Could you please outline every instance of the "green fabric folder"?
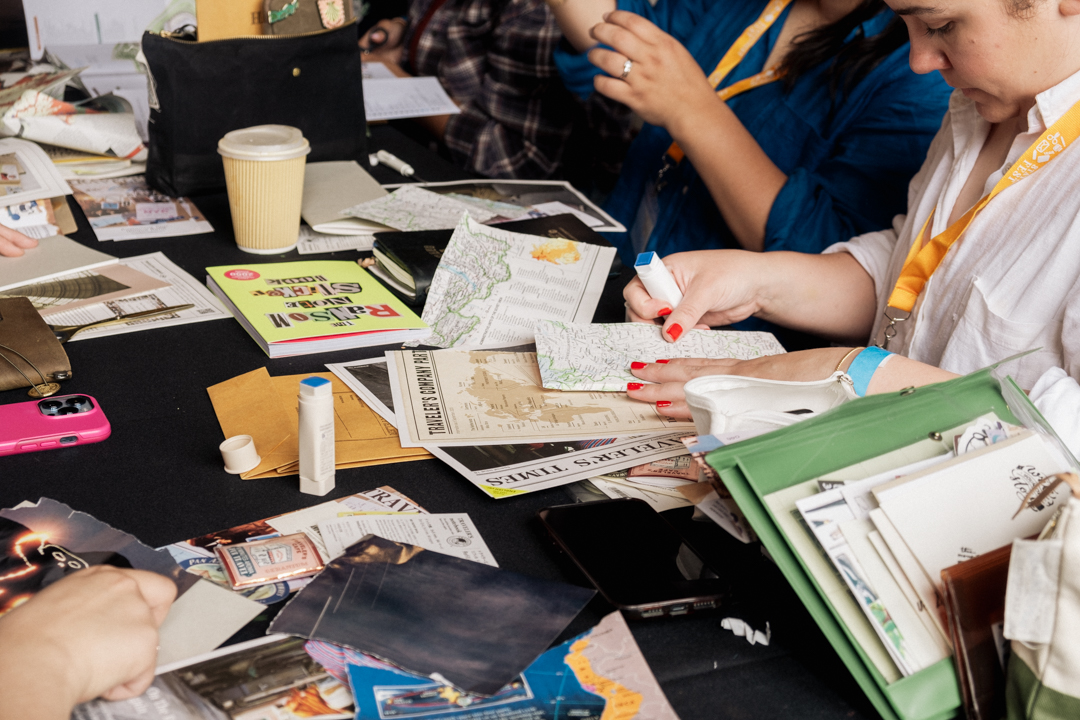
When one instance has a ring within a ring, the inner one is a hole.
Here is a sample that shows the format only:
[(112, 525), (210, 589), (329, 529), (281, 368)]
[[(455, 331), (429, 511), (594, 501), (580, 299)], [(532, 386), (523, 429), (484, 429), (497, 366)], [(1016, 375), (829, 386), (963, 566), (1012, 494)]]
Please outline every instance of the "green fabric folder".
[(963, 714), (959, 685), (951, 657), (889, 685), (853, 637), (785, 535), (763, 499), (766, 495), (921, 441), (933, 433), (956, 427), (991, 411), (1004, 421), (1041, 429), (1056, 437), (1024, 393), (1009, 379), (999, 382), (988, 369), (948, 382), (855, 400), (801, 423), (715, 450), (707, 456), (763, 543), (870, 700), (886, 720), (942, 720)]

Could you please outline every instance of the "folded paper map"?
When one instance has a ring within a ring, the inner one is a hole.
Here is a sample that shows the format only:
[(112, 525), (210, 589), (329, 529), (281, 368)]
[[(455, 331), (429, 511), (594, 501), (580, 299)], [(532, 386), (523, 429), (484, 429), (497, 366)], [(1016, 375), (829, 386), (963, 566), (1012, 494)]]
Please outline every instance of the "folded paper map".
[(379, 223), (398, 230), (407, 231), (450, 229), (456, 226), (465, 211), (472, 212), (482, 222), (495, 218), (497, 213), (486, 211), (472, 204), (468, 204), (412, 185), (405, 185), (389, 194), (342, 210), (341, 214)]
[(628, 382), (642, 382), (629, 371), (632, 361), (654, 362), (658, 359), (673, 358), (729, 358), (743, 360), (784, 353), (784, 349), (771, 333), (734, 331), (692, 330), (686, 333), (675, 344), (663, 340), (660, 326), (645, 323), (581, 324), (539, 319), (535, 325), (535, 340), (543, 387), (559, 390), (605, 392), (625, 391)]
[(449, 349), (430, 351), (411, 350), (387, 352), (398, 432), (403, 446), (435, 446), (547, 442), (668, 433), (680, 430), (692, 431), (693, 422), (673, 420), (658, 414), (652, 404), (636, 401), (623, 394), (595, 393), (568, 393), (542, 389), (535, 353), (519, 353)]
[(533, 323), (538, 318), (582, 322), (591, 322), (615, 255), (615, 249), (561, 238), (545, 238), (521, 234), (482, 225), (466, 214), (451, 237), (431, 281), (422, 319), (433, 331), (424, 343), (440, 347), (504, 347), (533, 341)]

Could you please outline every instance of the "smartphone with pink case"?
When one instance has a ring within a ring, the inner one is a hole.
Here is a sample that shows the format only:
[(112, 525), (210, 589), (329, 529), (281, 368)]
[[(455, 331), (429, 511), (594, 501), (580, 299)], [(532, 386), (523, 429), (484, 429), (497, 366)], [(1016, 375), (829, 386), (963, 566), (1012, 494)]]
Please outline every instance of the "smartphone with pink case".
[(102, 441), (109, 437), (111, 430), (110, 424), (94, 398), (87, 395), (69, 395), (45, 398), (41, 400), (0, 405), (0, 456), (80, 445)]

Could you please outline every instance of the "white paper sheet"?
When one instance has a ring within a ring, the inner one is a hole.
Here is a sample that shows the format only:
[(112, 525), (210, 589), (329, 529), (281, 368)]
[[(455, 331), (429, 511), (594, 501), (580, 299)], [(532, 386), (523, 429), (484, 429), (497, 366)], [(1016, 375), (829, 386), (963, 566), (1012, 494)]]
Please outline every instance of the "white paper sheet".
[(362, 76), (363, 80), (384, 79), (393, 79), (397, 77), (386, 65), (381, 62), (376, 62), (362, 62)]
[(297, 250), (300, 255), (353, 250), (360, 251), (371, 251), (374, 241), (374, 234), (354, 235), (350, 236), (320, 233), (315, 231), (306, 225), (302, 225), (299, 232)]
[(590, 478), (589, 481), (606, 496), (613, 499), (629, 498), (640, 499), (646, 502), (655, 510), (659, 512), (693, 505), (690, 501), (683, 497), (675, 497), (646, 490), (616, 483), (599, 478)]
[(402, 516), (384, 515), (352, 516), (322, 521), (318, 523), (330, 559), (338, 557), (350, 546), (370, 533), (391, 541), (407, 543), (432, 551), (494, 566), (498, 564), (468, 514), (427, 514)]
[(72, 194), (72, 189), (60, 175), (43, 150), (35, 143), (12, 138), (0, 139), (0, 204), (5, 207), (37, 200)]
[(120, 263), (152, 277), (169, 283), (169, 287), (160, 288), (149, 293), (51, 314), (48, 321), (54, 325), (77, 325), (111, 318), (123, 314), (192, 303), (193, 308), (169, 315), (83, 331), (74, 336), (69, 342), (75, 342), (96, 337), (110, 336), (143, 330), (232, 317), (207, 288), (172, 262), (160, 252), (120, 260)]
[(380, 513), (391, 512), (411, 514), (428, 512), (403, 497), (385, 488), (378, 488), (364, 493), (330, 501), (272, 518), (266, 520), (268, 525), (283, 535), (303, 532), (314, 542), (322, 555), (326, 557), (326, 548), (319, 526), (320, 522), (335, 519), (353, 512), (358, 513)]
[(1065, 457), (1041, 435), (1030, 431), (1016, 437), (963, 455), (942, 466), (876, 489), (874, 493), (883, 511), (916, 557), (929, 579), (940, 589), (940, 574), (943, 569), (1011, 543), (1015, 539), (1037, 534), (1068, 495), (1068, 487), (1061, 486), (1037, 508), (1025, 509), (1014, 517), (1022, 499), (1038, 479), (1064, 471), (1075, 471)]
[(466, 211), (481, 222), (492, 219), (495, 215), (473, 205), (411, 185), (406, 185), (385, 196), (341, 210), (342, 214), (376, 222), (401, 231), (451, 229), (457, 227)]
[(405, 78), (373, 78), (363, 80), (365, 113), (367, 121), (401, 119), (453, 114), (459, 114), (462, 110), (452, 101), (435, 76)]
[(504, 347), (533, 341), (536, 320), (547, 319), (575, 322), (591, 322), (615, 255), (615, 249), (561, 239), (530, 236), (481, 225), (466, 215), (454, 231), (430, 283), (422, 319), (433, 331), (424, 343), (439, 347)]

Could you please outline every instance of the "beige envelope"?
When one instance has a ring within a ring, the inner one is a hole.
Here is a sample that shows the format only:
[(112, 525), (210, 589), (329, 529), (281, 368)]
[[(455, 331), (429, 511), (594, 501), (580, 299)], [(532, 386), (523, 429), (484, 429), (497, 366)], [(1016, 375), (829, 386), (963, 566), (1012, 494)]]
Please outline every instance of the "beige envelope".
[(334, 394), (336, 467), (340, 469), (401, 461), (431, 458), (430, 454), (419, 448), (401, 448), (395, 429), (373, 411), (331, 372), (271, 377), (264, 367), (207, 388), (225, 438), (240, 434), (251, 435), (262, 460), (257, 467), (241, 476), (244, 480), (298, 474), (298, 386), (301, 379), (315, 376), (330, 380)]

